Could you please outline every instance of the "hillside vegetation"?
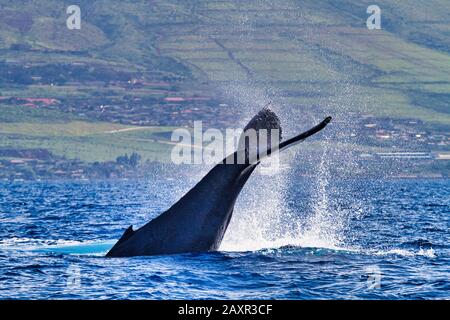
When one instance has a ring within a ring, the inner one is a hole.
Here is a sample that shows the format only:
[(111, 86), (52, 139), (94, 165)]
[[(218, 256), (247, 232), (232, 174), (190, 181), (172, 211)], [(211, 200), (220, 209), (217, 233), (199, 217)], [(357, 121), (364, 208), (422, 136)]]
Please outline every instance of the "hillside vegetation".
[[(256, 88), (264, 93), (264, 98), (250, 96), (239, 103), (264, 104), (270, 97), (283, 109), (314, 114), (333, 113), (337, 121), (345, 122), (355, 114), (370, 117), (417, 120), (428, 129), (444, 134), (450, 132), (450, 3), (445, 0), (417, 1), (376, 1), (382, 12), (382, 30), (366, 29), (367, 8), (373, 1), (342, 0), (269, 1), (261, 0), (237, 1), (184, 1), (78, 0), (82, 18), (82, 30), (68, 30), (66, 26), (66, 8), (73, 2), (54, 0), (30, 1), (8, 1), (0, 0), (0, 96), (7, 100), (0, 100), (0, 147), (45, 148), (57, 154), (90, 162), (112, 160), (121, 154), (137, 151), (146, 159), (167, 159), (170, 146), (151, 136), (156, 132), (169, 132), (169, 126), (189, 125), (199, 117), (220, 125), (233, 124), (234, 115), (240, 110), (228, 106), (236, 103), (236, 93)], [(33, 105), (23, 102), (20, 98), (52, 98), (57, 102)], [(139, 131), (119, 131), (140, 126), (147, 127)], [(184, 102), (171, 102), (169, 97), (182, 97)]]

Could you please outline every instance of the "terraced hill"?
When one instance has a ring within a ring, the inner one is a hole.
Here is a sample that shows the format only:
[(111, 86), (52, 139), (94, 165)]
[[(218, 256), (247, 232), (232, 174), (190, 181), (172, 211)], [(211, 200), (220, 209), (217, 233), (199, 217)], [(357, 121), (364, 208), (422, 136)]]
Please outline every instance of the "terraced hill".
[[(0, 95), (3, 108), (23, 104), (18, 98), (55, 98), (59, 103), (37, 106), (45, 112), (54, 111), (77, 121), (98, 122), (130, 126), (189, 125), (193, 119), (204, 119), (224, 126), (232, 123), (247, 105), (252, 110), (272, 100), (280, 113), (290, 120), (292, 114), (314, 117), (331, 112), (338, 122), (348, 124), (355, 115), (378, 119), (402, 119), (423, 124), (419, 131), (445, 136), (439, 143), (427, 145), (430, 149), (446, 150), (450, 125), (450, 6), (447, 0), (417, 1), (376, 1), (382, 13), (382, 30), (366, 29), (367, 8), (373, 1), (346, 0), (337, 2), (332, 0), (278, 1), (251, 0), (247, 1), (203, 1), (179, 0), (151, 1), (79, 0), (82, 17), (82, 30), (67, 30), (66, 24), (68, 1), (45, 0), (41, 1), (0, 1)], [(17, 125), (2, 126), (8, 130), (0, 130), (2, 146), (30, 147), (33, 136), (22, 122), (43, 122), (38, 110), (27, 120), (22, 119), (23, 109), (17, 108)], [(71, 141), (65, 149), (45, 145), (57, 153), (71, 157), (77, 153), (85, 161), (93, 161), (98, 156), (89, 156), (89, 152), (69, 152)], [(96, 140), (107, 149), (99, 159), (110, 159), (117, 156), (108, 137)], [(49, 130), (59, 126), (49, 126), (40, 136), (56, 137)], [(9, 123), (14, 122), (14, 111), (9, 110)], [(372, 144), (366, 139), (359, 139), (356, 144)], [(144, 155), (151, 160), (151, 152)], [(128, 151), (126, 145), (120, 152)]]

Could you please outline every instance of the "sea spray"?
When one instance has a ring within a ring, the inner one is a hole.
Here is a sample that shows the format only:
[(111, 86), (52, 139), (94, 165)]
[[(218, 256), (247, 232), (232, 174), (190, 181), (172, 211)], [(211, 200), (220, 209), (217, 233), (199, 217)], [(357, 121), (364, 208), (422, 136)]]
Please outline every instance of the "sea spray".
[(322, 155), (317, 169), (316, 176), (313, 182), (312, 205), (312, 211), (306, 221), (301, 238), (303, 245), (333, 248), (342, 244), (344, 225), (342, 213), (333, 205), (329, 194), (331, 189), (330, 180), (330, 159), (334, 158), (330, 156), (330, 145), (329, 141), (326, 137), (322, 144), (323, 150)]

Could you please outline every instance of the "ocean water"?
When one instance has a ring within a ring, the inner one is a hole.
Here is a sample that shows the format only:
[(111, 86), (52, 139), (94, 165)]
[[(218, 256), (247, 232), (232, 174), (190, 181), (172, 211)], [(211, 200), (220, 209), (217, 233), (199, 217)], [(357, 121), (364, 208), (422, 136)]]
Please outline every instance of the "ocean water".
[(268, 299), (450, 299), (450, 180), (385, 180), (309, 178), (291, 176), (289, 180), (256, 174), (247, 185), (239, 200), (231, 223), (219, 252), (124, 258), (104, 258), (104, 255), (130, 224), (139, 227), (168, 207), (193, 184), (195, 179), (181, 183), (177, 179), (156, 178), (139, 181), (63, 182), (21, 182), (0, 184), (0, 299), (11, 299)]

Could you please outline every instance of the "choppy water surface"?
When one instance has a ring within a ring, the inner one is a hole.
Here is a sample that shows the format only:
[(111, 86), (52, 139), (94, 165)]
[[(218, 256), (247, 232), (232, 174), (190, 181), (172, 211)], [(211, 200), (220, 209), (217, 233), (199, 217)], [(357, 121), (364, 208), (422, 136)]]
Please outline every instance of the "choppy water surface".
[(113, 299), (223, 298), (227, 299), (266, 298), (286, 299), (369, 298), (407, 299), (426, 298), (450, 299), (449, 237), (450, 215), (450, 184), (448, 180), (386, 180), (380, 181), (316, 179), (297, 177), (286, 180), (256, 175), (247, 185), (240, 199), (220, 252), (210, 253), (107, 259), (102, 256), (130, 223), (138, 227), (168, 207), (189, 187), (189, 183), (180, 188), (177, 180), (86, 182), (0, 183), (0, 298), (58, 299), (62, 298)]

